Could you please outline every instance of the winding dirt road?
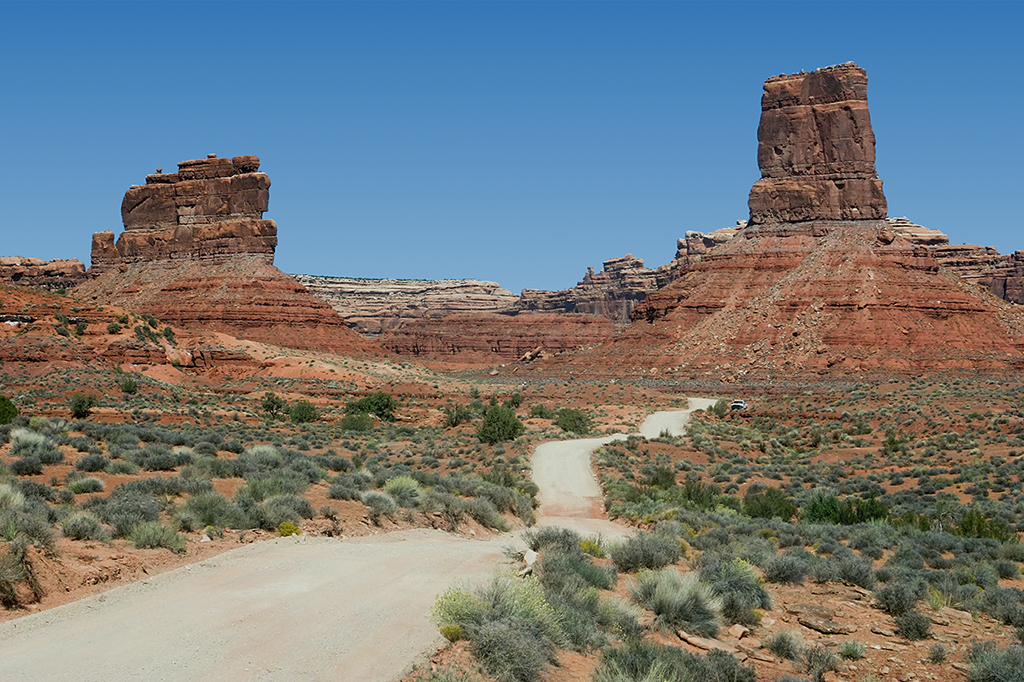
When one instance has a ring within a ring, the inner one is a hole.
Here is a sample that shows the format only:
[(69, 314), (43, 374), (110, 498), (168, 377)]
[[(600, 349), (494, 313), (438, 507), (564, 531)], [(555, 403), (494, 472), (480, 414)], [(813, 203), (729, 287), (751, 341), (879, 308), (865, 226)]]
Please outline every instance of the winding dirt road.
[[(341, 541), (324, 538), (284, 538), (250, 545), (186, 567), (0, 625), (0, 680), (7, 682), (234, 681), (351, 680), (389, 682), (397, 678), (441, 640), (428, 614), (437, 594), (459, 581), (473, 582), (491, 576), (509, 539), (505, 536), (486, 541), (461, 538), (436, 531), (416, 530)], [(600, 518), (600, 492), (588, 463), (594, 447), (623, 436), (554, 442), (539, 446), (534, 459), (534, 479), (540, 488), (541, 521), (613, 537), (628, 530)], [(651, 414), (640, 431), (653, 438), (666, 429), (680, 436), (690, 413), (686, 411)], [(691, 410), (711, 402), (691, 398)]]

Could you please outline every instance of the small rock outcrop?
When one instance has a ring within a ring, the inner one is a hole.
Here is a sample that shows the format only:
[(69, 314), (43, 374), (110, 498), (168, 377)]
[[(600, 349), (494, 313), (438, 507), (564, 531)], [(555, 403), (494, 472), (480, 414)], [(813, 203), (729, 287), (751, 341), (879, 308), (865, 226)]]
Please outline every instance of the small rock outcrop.
[(201, 260), (218, 261), (239, 254), (264, 256), (271, 264), (277, 243), (277, 228), (273, 220), (263, 220), (262, 215), (268, 209), (270, 181), (267, 175), (259, 172), (260, 160), (254, 156), (239, 156), (231, 159), (212, 157), (181, 162), (177, 173), (147, 175), (145, 185), (132, 186), (125, 194), (121, 208), (124, 231), (116, 241), (112, 230), (93, 234), (91, 274), (98, 275), (112, 268), (137, 263), (171, 260)]
[(875, 168), (875, 137), (871, 126), (867, 98), (867, 73), (851, 61), (811, 72), (777, 76), (765, 80), (758, 137), (758, 164), (763, 176), (752, 187), (748, 200), (751, 224), (793, 223), (817, 220), (876, 220), (886, 217), (887, 205)]
[(36, 258), (14, 257), (0, 257), (0, 282), (55, 290), (71, 288), (86, 279), (86, 267), (76, 259), (59, 259), (48, 261)]
[(303, 275), (293, 275), (294, 279), (319, 298), (331, 305), (350, 327), (364, 335), (376, 336), (421, 319), (436, 319), (455, 314), (498, 313), (513, 311), (520, 298), (496, 283), (471, 279), (439, 280), (368, 279)]
[(532, 289), (523, 290), (518, 306), (519, 312), (562, 312), (579, 313), (600, 316), (619, 323), (628, 323), (630, 312), (650, 293), (658, 288), (657, 271), (645, 267), (642, 259), (629, 254), (623, 257), (609, 259), (604, 262), (602, 271), (596, 274), (592, 267), (575, 287), (559, 291), (548, 291)]

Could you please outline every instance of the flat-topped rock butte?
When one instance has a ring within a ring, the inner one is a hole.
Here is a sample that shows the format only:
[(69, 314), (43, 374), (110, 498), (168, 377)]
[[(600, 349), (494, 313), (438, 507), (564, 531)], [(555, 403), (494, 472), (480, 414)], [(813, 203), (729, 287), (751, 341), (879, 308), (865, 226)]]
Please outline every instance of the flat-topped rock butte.
[[(284, 538), (249, 545), (195, 564), (59, 607), (0, 624), (0, 678), (13, 682), (126, 682), (140, 679), (234, 681), (350, 680), (392, 682), (442, 639), (428, 614), (438, 594), (459, 581), (481, 581), (492, 575), (511, 537), (504, 535), (480, 541), (429, 530), (412, 530), (356, 539)], [(589, 464), (590, 453), (599, 444), (624, 435), (578, 441), (557, 441), (541, 446), (534, 460), (535, 479), (541, 489), (540, 521), (608, 537), (624, 534), (631, 529), (602, 519), (592, 495), (599, 495)], [(691, 399), (688, 411), (654, 413), (643, 423), (641, 434), (655, 436), (667, 429), (681, 436), (691, 410), (706, 407), (714, 400)], [(547, 510), (576, 509), (568, 518), (549, 518)], [(569, 468), (563, 472), (560, 460), (569, 460)], [(563, 487), (550, 490), (554, 479)]]

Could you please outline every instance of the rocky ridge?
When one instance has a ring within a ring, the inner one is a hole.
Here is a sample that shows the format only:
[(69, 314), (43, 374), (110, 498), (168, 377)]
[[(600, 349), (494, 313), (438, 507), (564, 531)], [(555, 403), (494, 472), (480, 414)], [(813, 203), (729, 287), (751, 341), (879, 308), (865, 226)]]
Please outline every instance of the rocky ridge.
[(59, 259), (48, 261), (36, 258), (14, 257), (0, 257), (0, 282), (28, 286), (38, 287), (51, 290), (66, 289), (72, 287), (86, 279), (85, 265), (76, 259)]

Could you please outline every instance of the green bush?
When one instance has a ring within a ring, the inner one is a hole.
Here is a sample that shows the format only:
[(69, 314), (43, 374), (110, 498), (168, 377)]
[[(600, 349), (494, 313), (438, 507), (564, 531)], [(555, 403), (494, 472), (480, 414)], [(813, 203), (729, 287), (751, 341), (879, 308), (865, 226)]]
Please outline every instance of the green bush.
[(928, 661), (934, 664), (939, 664), (945, 661), (949, 651), (947, 647), (940, 643), (936, 643), (928, 649)]
[(641, 572), (629, 587), (632, 598), (639, 604), (655, 613), (657, 623), (668, 631), (681, 629), (705, 637), (715, 637), (721, 624), (720, 616), (723, 604), (722, 600), (708, 584), (701, 581), (697, 573), (689, 573), (682, 577), (673, 569)]
[(38, 457), (34, 456), (30, 456), (16, 460), (9, 465), (10, 471), (17, 476), (23, 476), (38, 475), (42, 473), (43, 467), (42, 463)]
[(743, 513), (754, 518), (775, 518), (788, 522), (798, 511), (797, 506), (790, 501), (779, 488), (769, 487), (760, 492), (746, 494), (743, 499)]
[(457, 405), (442, 407), (442, 411), (445, 416), (445, 426), (448, 428), (454, 428), (465, 422), (471, 421), (474, 416), (474, 411), (465, 406)]
[(343, 416), (339, 424), (343, 430), (357, 432), (365, 432), (370, 431), (373, 427), (373, 419), (369, 414), (363, 413), (351, 413)]
[(285, 537), (302, 534), (300, 530), (295, 524), (286, 521), (281, 523), (277, 528), (278, 533), (281, 537)]
[(177, 553), (184, 553), (186, 545), (185, 538), (171, 528), (157, 521), (139, 523), (131, 532), (129, 538), (134, 544), (136, 548), (166, 548)]
[(839, 646), (839, 653), (842, 658), (850, 660), (858, 660), (864, 657), (867, 651), (866, 645), (861, 642), (851, 640), (841, 643)]
[(6, 396), (0, 394), (0, 425), (10, 424), (20, 413), (14, 403)]
[(477, 435), (480, 441), (492, 445), (502, 442), (513, 440), (524, 432), (525, 427), (511, 408), (493, 406), (487, 410), (477, 431)]
[(875, 597), (883, 611), (893, 616), (899, 616), (911, 611), (915, 606), (926, 595), (926, 584), (921, 580), (904, 580), (891, 581), (875, 591)]
[(80, 471), (93, 472), (102, 471), (111, 462), (108, 458), (101, 454), (88, 454), (78, 459), (75, 463), (75, 468)]
[(69, 407), (73, 418), (78, 419), (84, 419), (90, 416), (93, 408), (97, 405), (97, 400), (95, 396), (78, 393), (73, 395), (68, 402)]
[(997, 648), (991, 643), (975, 644), (969, 653), (970, 671), (968, 675), (971, 682), (1024, 682), (1024, 646), (1018, 645), (1012, 645), (1004, 649)]
[(613, 544), (609, 549), (609, 556), (620, 571), (633, 572), (643, 569), (658, 569), (678, 561), (682, 557), (682, 552), (679, 542), (674, 538), (641, 531), (621, 542)]
[(592, 420), (588, 415), (581, 411), (569, 408), (565, 408), (558, 411), (558, 415), (553, 424), (566, 432), (582, 435), (590, 432), (592, 425)]
[(802, 584), (805, 577), (810, 568), (806, 560), (798, 556), (786, 554), (782, 554), (768, 560), (764, 566), (765, 577), (768, 582), (788, 584)]
[(138, 383), (134, 376), (129, 374), (122, 377), (117, 381), (119, 389), (126, 395), (133, 395), (137, 393), (138, 389)]
[(831, 672), (838, 671), (839, 667), (839, 656), (824, 645), (815, 645), (806, 648), (803, 652), (802, 661), (804, 666), (804, 670), (811, 678), (812, 682), (824, 682), (826, 672)]
[(284, 410), (286, 406), (285, 401), (274, 393), (269, 391), (265, 392), (261, 403), (261, 407), (266, 414), (272, 418), (277, 418)]
[(316, 408), (308, 401), (304, 400), (300, 400), (289, 409), (289, 417), (292, 422), (298, 424), (302, 424), (314, 422), (319, 418), (319, 414)]
[(530, 418), (537, 418), (553, 420), (558, 416), (558, 412), (552, 408), (542, 404), (536, 404), (532, 406), (529, 414)]
[(221, 528), (247, 528), (252, 527), (253, 523), (237, 505), (225, 496), (217, 492), (208, 492), (190, 496), (174, 515), (180, 531), (195, 531), (206, 527)]
[(509, 531), (509, 526), (506, 520), (489, 500), (482, 498), (478, 498), (466, 501), (465, 509), (470, 516), (484, 527), (504, 532)]
[(65, 518), (61, 525), (61, 531), (64, 536), (78, 540), (86, 540), (105, 541), (109, 539), (110, 534), (95, 515), (88, 512), (76, 512)]
[(383, 392), (377, 392), (358, 400), (349, 403), (346, 407), (346, 412), (350, 414), (362, 413), (376, 416), (382, 420), (388, 422), (393, 422), (395, 418), (394, 411), (397, 407), (397, 403), (391, 395)]
[(712, 406), (708, 408), (709, 412), (722, 419), (729, 411), (729, 400), (725, 398), (719, 398)]
[(107, 325), (107, 332), (112, 335), (119, 334), (122, 330), (122, 326), (116, 322), (112, 322)]

